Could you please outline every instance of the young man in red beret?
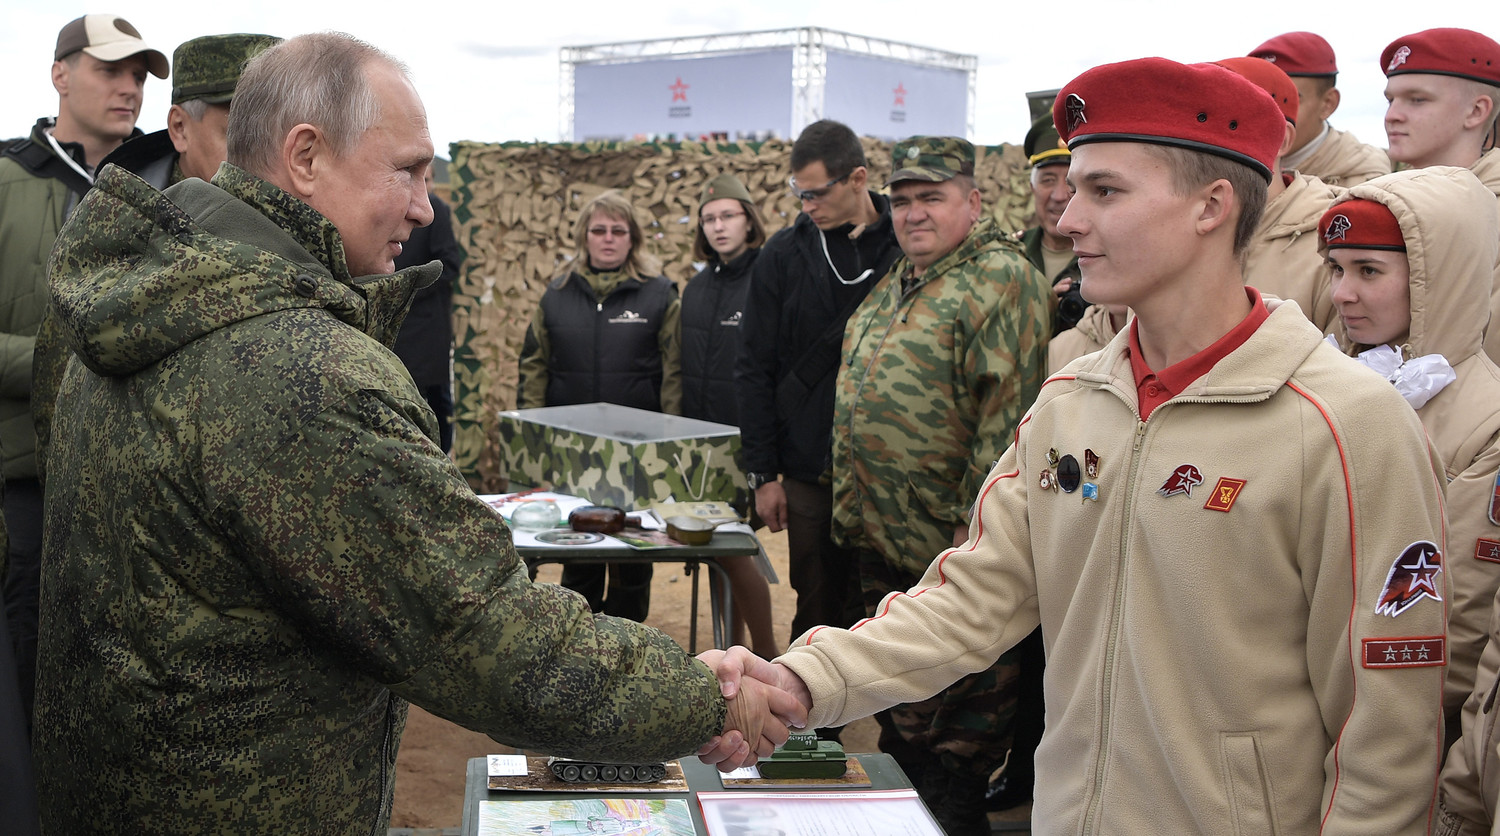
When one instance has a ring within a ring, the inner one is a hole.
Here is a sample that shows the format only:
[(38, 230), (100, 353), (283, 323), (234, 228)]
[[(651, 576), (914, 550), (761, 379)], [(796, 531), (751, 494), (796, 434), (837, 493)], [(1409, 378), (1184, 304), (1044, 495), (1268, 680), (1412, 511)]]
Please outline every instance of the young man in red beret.
[[(1497, 117), (1500, 113), (1500, 43), (1478, 32), (1456, 28), (1436, 28), (1401, 37), (1390, 43), (1381, 54), (1381, 67), (1388, 79), (1385, 92), (1389, 106), (1384, 120), (1392, 160), (1417, 168), (1443, 164), (1469, 168), (1492, 193), (1500, 199), (1500, 151), (1494, 150)], [(1500, 319), (1500, 280), (1491, 303), (1491, 326), (1486, 333), (1485, 350), (1492, 360), (1500, 359)]]
[(1328, 334), (1338, 317), (1329, 296), (1329, 270), (1319, 250), (1316, 230), (1322, 214), (1343, 191), (1314, 176), (1285, 167), (1284, 157), (1295, 140), (1300, 115), (1298, 89), (1291, 78), (1274, 63), (1254, 57), (1237, 57), (1215, 62), (1254, 83), (1271, 96), (1285, 117), (1283, 141), (1272, 168), (1265, 209), (1244, 255), (1243, 278), (1245, 283), (1281, 299), (1295, 302), (1306, 317), (1323, 332)]
[(1262, 91), (1225, 68), (1151, 58), (1093, 68), (1061, 89), (1053, 115), (1073, 154), (1069, 178), (1076, 192), (1058, 226), (1072, 238), (1089, 295), (1102, 304), (1127, 304), (1137, 316), (1109, 345), (1052, 376), (978, 494), (966, 543), (938, 555), (918, 586), (883, 600), (877, 614), (847, 630), (817, 627), (773, 664), (740, 649), (704, 654), (726, 685), (744, 674), (781, 684), (800, 697), (814, 725), (841, 723), (928, 693), (986, 666), (1040, 623), (1048, 651), (1046, 733), (1036, 754), (1034, 834), (1220, 833), (1425, 834), (1430, 824), (1440, 750), (1446, 589), (1440, 471), (1411, 409), (1389, 383), (1340, 353), (1292, 305), (1267, 301), (1242, 283), (1238, 258), (1255, 227), (1286, 119)]
[(1273, 37), (1251, 51), (1250, 56), (1272, 62), (1292, 79), (1298, 93), (1295, 137), (1282, 159), (1284, 169), (1312, 175), (1331, 185), (1348, 187), (1390, 172), (1393, 168), (1384, 150), (1360, 142), (1353, 134), (1334, 129), (1328, 121), (1340, 104), (1341, 96), (1336, 86), (1338, 70), (1333, 49), (1325, 39), (1313, 32), (1297, 31)]

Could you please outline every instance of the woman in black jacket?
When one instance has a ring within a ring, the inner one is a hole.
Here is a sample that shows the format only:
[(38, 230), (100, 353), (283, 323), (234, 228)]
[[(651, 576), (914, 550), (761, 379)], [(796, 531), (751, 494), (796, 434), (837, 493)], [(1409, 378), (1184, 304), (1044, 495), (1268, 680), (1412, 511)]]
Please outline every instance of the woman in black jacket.
[[(694, 259), (707, 264), (686, 286), (681, 297), (681, 334), (682, 412), (683, 416), (738, 426), (738, 414), (734, 367), (739, 338), (739, 325), (750, 279), (750, 270), (766, 237), (760, 214), (744, 185), (730, 173), (723, 173), (709, 181), (702, 194), (693, 249)], [(730, 579), (735, 614), (734, 643), (753, 644), (753, 651), (767, 659), (780, 654), (771, 622), (771, 604), (768, 583), (751, 556), (719, 559)]]

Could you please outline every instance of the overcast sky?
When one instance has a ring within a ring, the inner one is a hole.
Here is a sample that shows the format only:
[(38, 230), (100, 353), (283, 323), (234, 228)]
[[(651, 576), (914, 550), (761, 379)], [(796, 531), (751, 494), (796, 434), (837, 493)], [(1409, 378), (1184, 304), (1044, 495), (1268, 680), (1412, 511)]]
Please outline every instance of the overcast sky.
[[(1490, 0), (1355, 3), (1278, 0), (1244, 3), (1190, 3), (1177, 0), (938, 4), (916, 0), (763, 0), (735, 3), (696, 0), (531, 2), (469, 2), (396, 3), (389, 0), (255, 0), (251, 2), (102, 2), (98, 5), (38, 0), (2, 0), (5, 26), (0, 27), (0, 68), (7, 87), (0, 137), (24, 134), (37, 117), (56, 113), (57, 99), (48, 79), (57, 29), (81, 13), (120, 13), (140, 30), (147, 42), (170, 56), (177, 43), (203, 34), (259, 32), (284, 36), (329, 29), (347, 31), (407, 61), (426, 106), (439, 155), (454, 141), (560, 141), (559, 48), (564, 46), (813, 26), (979, 56), (973, 140), (981, 144), (1020, 143), (1028, 126), (1025, 92), (1059, 87), (1092, 65), (1153, 54), (1191, 63), (1244, 54), (1271, 36), (1300, 28), (1318, 32), (1330, 41), (1337, 54), (1342, 105), (1331, 121), (1368, 143), (1384, 147), (1381, 49), (1397, 37), (1434, 26), (1462, 26), (1500, 37), (1500, 4)], [(149, 132), (164, 127), (171, 82), (149, 78), (139, 127)]]

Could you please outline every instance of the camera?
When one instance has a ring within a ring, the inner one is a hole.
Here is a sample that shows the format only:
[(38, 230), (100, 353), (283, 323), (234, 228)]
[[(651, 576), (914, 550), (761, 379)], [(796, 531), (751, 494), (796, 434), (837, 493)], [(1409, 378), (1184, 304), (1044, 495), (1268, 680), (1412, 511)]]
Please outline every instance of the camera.
[(1056, 319), (1054, 332), (1068, 329), (1073, 327), (1081, 320), (1090, 304), (1084, 297), (1081, 290), (1081, 280), (1075, 276), (1068, 290), (1058, 297)]

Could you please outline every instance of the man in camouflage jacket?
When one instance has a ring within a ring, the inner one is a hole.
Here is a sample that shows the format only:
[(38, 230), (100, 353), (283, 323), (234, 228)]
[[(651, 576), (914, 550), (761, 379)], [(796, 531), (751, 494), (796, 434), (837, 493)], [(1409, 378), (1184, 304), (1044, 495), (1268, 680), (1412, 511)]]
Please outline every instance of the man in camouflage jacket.
[[(582, 598), (557, 586), (531, 583), (504, 524), (439, 450), (435, 418), (390, 347), (416, 288), (437, 278), (437, 262), (389, 274), (398, 241), (432, 217), (422, 176), (433, 154), (420, 99), (392, 59), (345, 35), (296, 38), (257, 57), (241, 81), (246, 132), (237, 146), (238, 106), (230, 126), (230, 159), (211, 183), (191, 178), (161, 193), (117, 167), (105, 171), (60, 236), (52, 271), (52, 309), (76, 357), (65, 374), (52, 448), (35, 742), (45, 828), (51, 832), (385, 834), (407, 701), (506, 743), (576, 757), (657, 760), (689, 754), (755, 701), (725, 700), (711, 672), (655, 629), (591, 614)], [(377, 104), (376, 121), (336, 155), (323, 124), (358, 119), (334, 108), (275, 137), (276, 81), (287, 76), (314, 86), (331, 77), (363, 79)]]
[[(870, 613), (887, 593), (917, 584), (932, 557), (968, 536), (967, 514), (987, 471), (1005, 448), (1044, 379), (1050, 317), (1048, 284), (988, 216), (981, 219), (980, 196), (972, 180), (974, 149), (957, 138), (913, 138), (894, 147), (891, 204), (895, 231), (905, 253), (850, 317), (837, 386), (833, 435), (834, 531), (844, 545), (857, 549), (865, 603)], [(968, 677), (926, 702), (896, 707), (882, 722), (881, 749), (895, 754), (949, 834), (989, 832), (982, 804), (989, 774), (1005, 757), (1015, 698), (1015, 662), (1004, 655), (991, 669)]]

